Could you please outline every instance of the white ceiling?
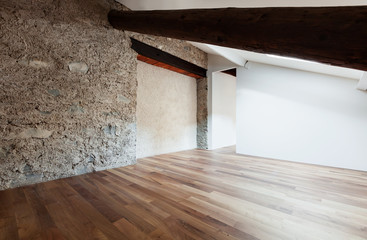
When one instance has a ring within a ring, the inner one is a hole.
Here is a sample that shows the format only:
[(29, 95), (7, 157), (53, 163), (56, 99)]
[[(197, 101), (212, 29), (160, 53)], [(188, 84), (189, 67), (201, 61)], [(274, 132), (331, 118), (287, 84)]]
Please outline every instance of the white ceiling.
[[(367, 0), (281, 0), (224, 0), (226, 1), (220, 0), (116, 0), (133, 10), (157, 10), (180, 9), (207, 8), (243, 7), (241, 8), (256, 7), (281, 7), (292, 6), (296, 7), (307, 6), (342, 6), (363, 5), (367, 5)], [(241, 50), (200, 43), (195, 43), (191, 43), (209, 54), (219, 55), (232, 62), (234, 67), (239, 66), (243, 66), (246, 61), (260, 62), (262, 63), (302, 70), (350, 78), (360, 80), (363, 74), (362, 71), (351, 69), (338, 67), (297, 59), (279, 57)]]
[(254, 62), (258, 62), (266, 64), (289, 68), (319, 73), (348, 78), (360, 80), (363, 74), (363, 71), (347, 68), (337, 67), (325, 64), (299, 59), (282, 57), (271, 55), (263, 54), (242, 50), (229, 48), (207, 44), (191, 42), (193, 45), (210, 54), (219, 55), (225, 58), (234, 64), (234, 67), (239, 66), (243, 66), (247, 61)]

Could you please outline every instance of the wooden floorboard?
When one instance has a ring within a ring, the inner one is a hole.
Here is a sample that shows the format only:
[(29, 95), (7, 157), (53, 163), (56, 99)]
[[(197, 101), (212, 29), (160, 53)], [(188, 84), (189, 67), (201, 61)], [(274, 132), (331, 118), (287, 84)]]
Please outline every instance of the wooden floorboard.
[(239, 155), (235, 154), (234, 146), (213, 151), (193, 150), (139, 159), (136, 165), (73, 177), (4, 191), (0, 191), (0, 240), (17, 239), (206, 239), (291, 240), (295, 239), (304, 240), (324, 239), (331, 240), (367, 240), (367, 172), (318, 166)]

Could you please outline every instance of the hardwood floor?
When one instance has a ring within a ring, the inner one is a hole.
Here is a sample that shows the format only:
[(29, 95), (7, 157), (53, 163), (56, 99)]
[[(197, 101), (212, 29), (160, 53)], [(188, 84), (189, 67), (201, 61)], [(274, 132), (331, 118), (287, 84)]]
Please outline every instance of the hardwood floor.
[(79, 176), (0, 192), (0, 239), (178, 239), (261, 239), (265, 240), (280, 239), (319, 239), (338, 240), (367, 239), (367, 173), (363, 172), (242, 156), (234, 154), (233, 148), (225, 148), (215, 151), (194, 150), (140, 159), (137, 165)]

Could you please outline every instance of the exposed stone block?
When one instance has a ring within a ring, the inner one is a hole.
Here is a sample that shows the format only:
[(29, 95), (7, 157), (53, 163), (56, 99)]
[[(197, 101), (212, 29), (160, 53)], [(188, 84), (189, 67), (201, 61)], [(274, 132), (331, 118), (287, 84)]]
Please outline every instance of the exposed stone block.
[(32, 60), (30, 61), (29, 62), (29, 66), (35, 68), (45, 68), (49, 66), (49, 63), (43, 61), (37, 60)]
[(0, 149), (0, 159), (5, 159), (7, 157), (8, 153), (7, 149), (6, 149), (2, 147)]
[(74, 103), (76, 104), (74, 104), (69, 108), (69, 112), (74, 113), (72, 114), (77, 114), (84, 113), (84, 108), (80, 106), (81, 105)]
[(55, 97), (59, 96), (60, 95), (60, 91), (57, 89), (50, 89), (48, 90), (47, 90), (49, 94), (50, 94)]
[(87, 64), (83, 62), (72, 62), (70, 63), (69, 63), (68, 67), (71, 72), (76, 72), (83, 73), (83, 74), (87, 73), (89, 68)]
[(44, 129), (32, 128), (30, 128), (25, 130), (18, 135), (18, 137), (22, 139), (23, 138), (37, 138), (41, 139), (44, 138), (48, 138), (52, 135), (53, 131), (49, 131)]
[(129, 99), (122, 95), (118, 95), (117, 100), (118, 98), (118, 101), (123, 103), (128, 104), (130, 103), (130, 99)]

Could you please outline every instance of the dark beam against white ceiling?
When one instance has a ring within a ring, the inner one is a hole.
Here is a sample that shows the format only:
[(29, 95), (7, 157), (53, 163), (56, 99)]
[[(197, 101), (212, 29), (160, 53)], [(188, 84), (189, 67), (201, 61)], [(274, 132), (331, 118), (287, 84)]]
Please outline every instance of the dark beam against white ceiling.
[(350, 7), (331, 7), (269, 8), (236, 8), (214, 9), (171, 10), (149, 11), (120, 11), (112, 10), (109, 14), (109, 21), (115, 28), (149, 34), (212, 44), (263, 53), (294, 57), (339, 66), (363, 70), (367, 71), (367, 6), (352, 6)]

